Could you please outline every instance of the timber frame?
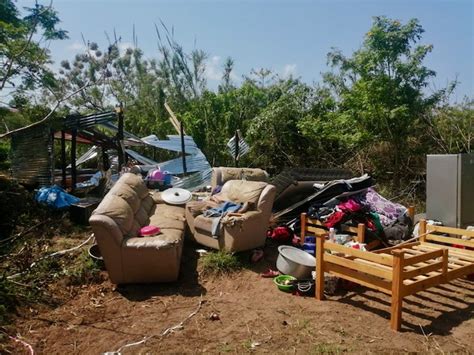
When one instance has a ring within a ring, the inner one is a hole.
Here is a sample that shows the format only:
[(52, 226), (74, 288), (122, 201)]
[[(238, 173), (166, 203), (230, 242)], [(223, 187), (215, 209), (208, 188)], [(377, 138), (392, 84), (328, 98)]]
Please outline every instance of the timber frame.
[(441, 226), (427, 225), (425, 220), (420, 220), (419, 241), (375, 251), (362, 251), (326, 241), (326, 234), (316, 234), (316, 289), (315, 296), (317, 300), (324, 300), (324, 273), (328, 273), (387, 294), (391, 296), (391, 328), (397, 331), (401, 330), (403, 298), (416, 293), (470, 274), (474, 273), (474, 231)]

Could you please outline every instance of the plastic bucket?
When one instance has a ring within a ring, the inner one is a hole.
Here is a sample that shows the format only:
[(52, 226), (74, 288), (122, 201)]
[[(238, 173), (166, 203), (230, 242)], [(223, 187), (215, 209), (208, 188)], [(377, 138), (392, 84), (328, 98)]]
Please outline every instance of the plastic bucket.
[(88, 253), (92, 260), (102, 269), (106, 268), (98, 245), (96, 244), (94, 244), (90, 246), (88, 250)]

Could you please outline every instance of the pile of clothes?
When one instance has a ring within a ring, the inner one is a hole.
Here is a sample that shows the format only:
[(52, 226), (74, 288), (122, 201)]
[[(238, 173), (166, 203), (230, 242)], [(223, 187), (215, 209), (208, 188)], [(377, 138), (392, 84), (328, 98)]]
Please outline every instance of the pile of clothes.
[(367, 241), (377, 239), (386, 241), (390, 240), (395, 241), (400, 241), (409, 238), (412, 226), (412, 222), (407, 212), (407, 208), (397, 203), (392, 202), (383, 197), (370, 187), (356, 194), (351, 195), (344, 198), (334, 199), (323, 204), (318, 203), (314, 204), (309, 208), (308, 213), (309, 217), (318, 219), (328, 228), (332, 228), (339, 229), (342, 224), (351, 225), (355, 226), (360, 223), (365, 224)]

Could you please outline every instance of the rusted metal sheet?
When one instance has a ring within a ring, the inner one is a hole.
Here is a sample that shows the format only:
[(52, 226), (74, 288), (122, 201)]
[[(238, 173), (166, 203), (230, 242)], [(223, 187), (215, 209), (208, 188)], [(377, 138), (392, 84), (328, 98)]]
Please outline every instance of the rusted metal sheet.
[(53, 159), (53, 136), (48, 125), (39, 125), (26, 130), (15, 133), (11, 136), (11, 167), (13, 177), (21, 183), (32, 185), (49, 185), (52, 183)]

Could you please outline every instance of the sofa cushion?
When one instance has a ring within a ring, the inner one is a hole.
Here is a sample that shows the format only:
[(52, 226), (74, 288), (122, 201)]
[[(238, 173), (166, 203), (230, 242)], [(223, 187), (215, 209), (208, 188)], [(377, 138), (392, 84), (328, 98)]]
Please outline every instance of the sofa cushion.
[(263, 190), (268, 184), (266, 182), (246, 181), (236, 180), (232, 180), (225, 183), (220, 193), (228, 200), (238, 203), (252, 202), (257, 207), (260, 195)]
[(141, 200), (141, 204), (149, 216), (151, 213), (151, 211), (155, 203), (151, 195), (147, 195), (146, 197)]
[(112, 190), (111, 194), (118, 196), (119, 196), (125, 200), (131, 207), (133, 211), (133, 213), (136, 213), (140, 207), (142, 200), (138, 195), (136, 191), (130, 186), (126, 184), (120, 184), (117, 188)]
[(138, 235), (139, 226), (137, 226), (131, 206), (122, 198), (116, 195), (108, 194), (99, 205), (97, 209), (92, 213), (94, 214), (105, 215), (113, 219), (122, 232), (126, 236), (134, 236)]
[(178, 206), (174, 206), (166, 204), (157, 204), (153, 210), (152, 211), (151, 215), (153, 216), (157, 215), (176, 220), (185, 221), (185, 214), (184, 207)]
[(162, 215), (156, 214), (152, 216), (151, 215), (149, 224), (152, 225), (159, 227), (161, 229), (174, 229), (182, 231), (184, 231), (185, 227), (185, 221), (179, 219), (175, 219), (164, 216)]
[(143, 206), (140, 206), (138, 210), (135, 214), (135, 219), (138, 224), (141, 227), (148, 225), (150, 220), (149, 218), (149, 214)]
[(131, 173), (126, 173), (120, 178), (120, 182), (129, 186), (135, 191), (140, 199), (142, 199), (146, 197), (149, 193), (148, 189), (145, 183), (141, 177), (141, 176), (136, 175)]

